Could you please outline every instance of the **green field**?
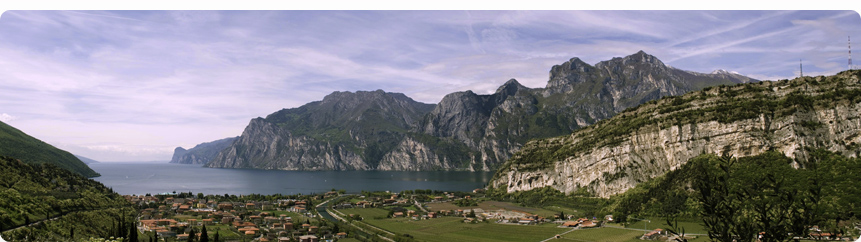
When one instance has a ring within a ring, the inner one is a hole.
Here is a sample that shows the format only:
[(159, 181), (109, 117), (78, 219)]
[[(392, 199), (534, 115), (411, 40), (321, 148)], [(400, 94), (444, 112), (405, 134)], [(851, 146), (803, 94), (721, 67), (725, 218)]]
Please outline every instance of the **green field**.
[[(649, 230), (653, 230), (656, 228), (660, 228), (665, 229), (671, 227), (666, 223), (666, 219), (661, 217), (647, 217), (647, 219), (652, 222), (638, 221), (634, 223), (628, 225), (627, 228), (639, 229), (643, 229), (644, 225)], [(686, 234), (707, 234), (702, 224), (702, 220), (696, 219), (678, 219), (678, 228), (684, 228)]]
[[(638, 238), (643, 235), (643, 231), (631, 230), (627, 229), (604, 227), (606, 228), (584, 229), (576, 230), (567, 234), (563, 235), (560, 241), (598, 241), (605, 242), (603, 241), (612, 242), (633, 242), (644, 241)], [(698, 236), (697, 238), (687, 240), (693, 242), (708, 241), (707, 236)]]
[(376, 217), (385, 217), (389, 211), (373, 207), (370, 209), (348, 209), (338, 210), (346, 214), (359, 214), (365, 218), (364, 222), (398, 234), (408, 234), (419, 241), (438, 241), (442, 242), (461, 241), (540, 241), (551, 237), (568, 229), (558, 228), (551, 224), (547, 224), (539, 226), (507, 225), (492, 223), (484, 223), (468, 224), (462, 222), (462, 218), (456, 217), (445, 217), (434, 219), (416, 221), (407, 218), (387, 219), (372, 219)]
[(341, 209), (337, 210), (346, 215), (353, 214), (357, 214), (364, 218), (367, 221), (377, 217), (386, 217), (388, 214), (388, 210), (383, 209), (379, 208), (355, 208), (351, 209)]

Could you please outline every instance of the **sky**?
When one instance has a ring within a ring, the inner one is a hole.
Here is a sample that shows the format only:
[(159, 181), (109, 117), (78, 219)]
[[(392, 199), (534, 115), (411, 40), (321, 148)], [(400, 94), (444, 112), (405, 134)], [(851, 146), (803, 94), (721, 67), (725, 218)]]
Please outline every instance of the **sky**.
[(591, 64), (644, 51), (678, 69), (707, 73), (721, 68), (766, 81), (797, 77), (801, 59), (805, 75), (831, 75), (847, 69), (848, 36), (857, 37), (856, 63), (861, 64), (861, 18), (856, 11), (79, 11), (7, 11), (0, 15), (0, 120), (59, 148), (100, 161), (167, 161), (177, 145), (188, 149), (199, 143), (240, 135), (251, 118), (263, 117), (280, 109), (298, 107), (335, 91), (380, 90), (402, 93), (420, 102), (435, 103), (448, 93), (469, 90), (486, 95), (513, 77), (527, 87), (545, 87), (551, 67), (577, 57)]

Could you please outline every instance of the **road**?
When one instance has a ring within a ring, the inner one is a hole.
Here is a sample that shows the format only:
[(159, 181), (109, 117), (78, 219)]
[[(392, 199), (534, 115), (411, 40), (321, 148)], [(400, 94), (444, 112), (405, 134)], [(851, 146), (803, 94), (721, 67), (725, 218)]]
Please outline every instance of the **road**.
[[(334, 209), (335, 213), (330, 212), (330, 210), (324, 205), (336, 198), (333, 198), (321, 203), (316, 206), (316, 208), (321, 217), (334, 221), (341, 221), (365, 233), (370, 234), (374, 234), (383, 239), (391, 242), (395, 242), (395, 241), (385, 236), (369, 231), (350, 222), (338, 215), (339, 211), (335, 210)], [(385, 233), (394, 236), (395, 234), (372, 225), (365, 223), (357, 221), (353, 221)], [(349, 194), (343, 194), (338, 197), (346, 196)]]

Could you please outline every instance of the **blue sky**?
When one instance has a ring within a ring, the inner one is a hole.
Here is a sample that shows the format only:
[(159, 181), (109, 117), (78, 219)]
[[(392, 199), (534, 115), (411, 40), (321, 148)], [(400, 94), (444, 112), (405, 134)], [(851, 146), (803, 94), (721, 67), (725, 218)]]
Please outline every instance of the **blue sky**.
[[(5, 11), (0, 20), (0, 120), (60, 148), (101, 161), (169, 160), (175, 146), (190, 148), (196, 144), (241, 134), (250, 119), (317, 100), (334, 91), (383, 90), (403, 93), (421, 102), (436, 103), (447, 93), (469, 90), (488, 94), (512, 77), (529, 87), (544, 87), (550, 67), (576, 56), (591, 64), (643, 50), (676, 68), (707, 73), (721, 68), (761, 79), (772, 80), (797, 77), (799, 59), (803, 59), (805, 75), (829, 75), (847, 69), (847, 36), (857, 37), (857, 53), (861, 53), (861, 18), (856, 11), (256, 11)], [(856, 63), (861, 63), (861, 54), (856, 54)]]

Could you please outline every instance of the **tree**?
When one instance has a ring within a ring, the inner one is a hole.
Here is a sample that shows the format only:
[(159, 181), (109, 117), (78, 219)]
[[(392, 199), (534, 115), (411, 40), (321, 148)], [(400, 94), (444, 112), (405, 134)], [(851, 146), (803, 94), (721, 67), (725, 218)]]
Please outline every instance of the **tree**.
[(195, 236), (196, 234), (193, 228), (191, 229), (190, 230), (188, 238), (188, 241), (195, 241)]
[(730, 176), (730, 169), (736, 160), (726, 156), (718, 158), (713, 156), (701, 157), (700, 156), (689, 162), (695, 162), (695, 168), (701, 174), (694, 184), (699, 193), (697, 198), (702, 205), (702, 215), (704, 224), (710, 239), (723, 242), (733, 242), (734, 239), (731, 233), (735, 215), (737, 209), (732, 201), (728, 183)]
[(793, 160), (777, 152), (767, 152), (760, 155), (739, 159), (710, 156), (693, 160), (699, 174), (694, 183), (699, 193), (696, 197), (701, 204), (703, 221), (710, 238), (719, 241), (760, 241), (767, 242), (792, 240), (793, 235), (804, 236), (808, 228), (817, 222), (815, 218), (819, 210), (819, 197), (821, 193), (821, 186), (817, 177), (809, 175), (816, 172), (810, 169), (795, 169), (790, 166)]
[(139, 242), (138, 233), (138, 232), (133, 223), (132, 226), (129, 226), (128, 237), (129, 241), (134, 242)]
[(198, 193), (197, 196), (198, 199), (203, 199), (204, 198), (204, 194), (202, 193)]
[(213, 242), (219, 242), (219, 230), (217, 230), (215, 236), (214, 234)]
[(204, 224), (202, 229), (199, 241), (202, 242), (209, 242), (208, 236), (207, 232), (206, 227)]

